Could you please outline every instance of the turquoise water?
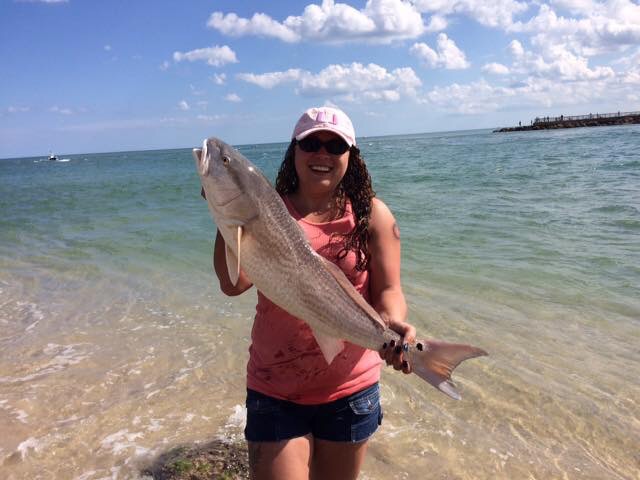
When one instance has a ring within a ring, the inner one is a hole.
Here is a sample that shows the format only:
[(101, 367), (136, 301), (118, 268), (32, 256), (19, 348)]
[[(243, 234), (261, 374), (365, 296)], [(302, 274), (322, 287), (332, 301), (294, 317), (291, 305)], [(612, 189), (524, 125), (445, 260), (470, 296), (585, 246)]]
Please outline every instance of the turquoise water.
[[(640, 384), (640, 126), (599, 128), (501, 134), (473, 131), (358, 139), (378, 193), (396, 215), (403, 241), (402, 274), (412, 322), (427, 335), (482, 346), (491, 356), (465, 363), (456, 374), (465, 400), (453, 403), (417, 380), (386, 372), (383, 381), (385, 424), (372, 443), (362, 478), (405, 478), (428, 470), (439, 478), (636, 478), (640, 467)], [(210, 265), (215, 227), (201, 198), (190, 149), (62, 156), (69, 162), (48, 162), (45, 157), (0, 160), (0, 429), (0, 472), (4, 478), (131, 478), (149, 459), (177, 444), (241, 435), (244, 371), (255, 293), (228, 300), (219, 293)], [(241, 145), (238, 149), (273, 179), (287, 144)], [(72, 458), (61, 462), (59, 456), (72, 452)]]

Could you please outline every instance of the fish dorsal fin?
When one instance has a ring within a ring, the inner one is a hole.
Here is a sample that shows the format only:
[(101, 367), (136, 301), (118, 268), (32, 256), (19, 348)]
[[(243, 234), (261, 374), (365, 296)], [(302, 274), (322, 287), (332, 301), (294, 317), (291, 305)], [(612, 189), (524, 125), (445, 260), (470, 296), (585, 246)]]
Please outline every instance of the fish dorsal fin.
[(313, 330), (314, 337), (320, 348), (326, 361), (330, 365), (335, 357), (344, 349), (344, 341), (324, 334), (324, 333)]
[(353, 285), (338, 266), (330, 261), (319, 255), (318, 255), (327, 269), (333, 276), (342, 288), (356, 303), (371, 320), (374, 325), (382, 332), (386, 330), (387, 326), (383, 319), (380, 316), (362, 296), (355, 288)]
[(243, 230), (242, 226), (233, 226), (231, 229), (232, 236), (234, 237), (234, 242), (236, 247), (237, 255), (234, 252), (229, 245), (225, 244), (225, 255), (228, 273), (232, 284), (236, 287), (240, 273), (241, 246), (241, 242)]

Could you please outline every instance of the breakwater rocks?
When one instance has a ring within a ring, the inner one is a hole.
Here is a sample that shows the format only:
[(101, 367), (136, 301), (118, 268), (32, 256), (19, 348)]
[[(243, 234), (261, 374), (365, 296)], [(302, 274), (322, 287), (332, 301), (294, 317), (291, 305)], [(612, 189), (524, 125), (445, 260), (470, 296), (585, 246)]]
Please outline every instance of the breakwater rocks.
[(513, 127), (507, 127), (494, 130), (494, 132), (511, 132), (555, 129), (605, 126), (631, 124), (640, 124), (640, 112), (621, 112), (610, 114), (593, 114), (578, 116), (545, 117), (537, 118), (529, 125)]

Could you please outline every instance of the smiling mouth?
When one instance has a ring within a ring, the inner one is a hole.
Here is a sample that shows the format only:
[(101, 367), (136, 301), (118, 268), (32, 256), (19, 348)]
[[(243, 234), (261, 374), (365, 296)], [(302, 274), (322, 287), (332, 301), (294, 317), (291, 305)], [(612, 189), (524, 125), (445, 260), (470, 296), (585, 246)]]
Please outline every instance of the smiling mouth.
[(331, 167), (327, 166), (319, 165), (312, 165), (309, 167), (313, 172), (327, 173), (331, 171)]

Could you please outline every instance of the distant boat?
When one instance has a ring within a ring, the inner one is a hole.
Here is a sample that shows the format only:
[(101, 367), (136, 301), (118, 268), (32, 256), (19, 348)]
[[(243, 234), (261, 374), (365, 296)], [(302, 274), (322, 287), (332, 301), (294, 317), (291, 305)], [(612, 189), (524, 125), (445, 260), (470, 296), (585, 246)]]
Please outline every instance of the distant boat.
[(48, 158), (49, 161), (58, 161), (58, 157), (54, 154), (50, 153), (49, 157)]

